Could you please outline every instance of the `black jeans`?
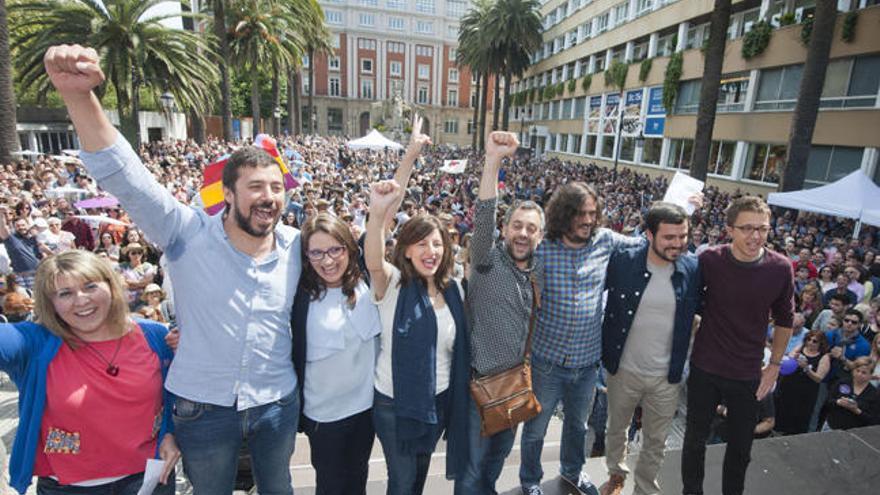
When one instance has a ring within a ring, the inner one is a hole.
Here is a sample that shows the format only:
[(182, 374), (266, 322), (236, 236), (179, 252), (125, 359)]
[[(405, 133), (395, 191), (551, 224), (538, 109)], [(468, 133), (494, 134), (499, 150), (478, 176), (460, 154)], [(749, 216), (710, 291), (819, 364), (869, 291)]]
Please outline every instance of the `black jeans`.
[(365, 495), (368, 475), (368, 463), (374, 440), (374, 430), (372, 416), (372, 410), (368, 410), (335, 422), (325, 423), (317, 423), (305, 417), (302, 418), (304, 431), (309, 438), (311, 454), (311, 462), (316, 472), (317, 482), (316, 495)]
[(722, 495), (739, 495), (743, 494), (745, 475), (749, 462), (754, 431), (757, 421), (758, 403), (755, 394), (759, 384), (759, 380), (732, 380), (703, 371), (691, 365), (687, 386), (687, 421), (682, 453), (681, 470), (684, 494), (702, 495), (705, 469), (705, 458), (706, 444), (717, 405), (724, 402), (728, 409), (727, 421), (729, 438), (724, 457), (722, 476)]
[[(137, 473), (125, 477), (116, 481), (102, 485), (86, 487), (71, 485), (62, 485), (54, 479), (47, 477), (38, 478), (36, 493), (40, 495), (136, 495), (143, 483), (143, 473)], [(175, 472), (173, 469), (166, 484), (159, 484), (151, 494), (155, 495), (174, 495), (176, 486), (175, 481)]]

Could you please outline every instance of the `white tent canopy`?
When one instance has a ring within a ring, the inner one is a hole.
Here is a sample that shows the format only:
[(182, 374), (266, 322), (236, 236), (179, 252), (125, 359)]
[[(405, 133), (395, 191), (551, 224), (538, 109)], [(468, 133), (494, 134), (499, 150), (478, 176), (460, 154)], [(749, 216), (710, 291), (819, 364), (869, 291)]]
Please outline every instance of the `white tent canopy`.
[(383, 150), (387, 148), (396, 150), (403, 149), (402, 145), (386, 138), (378, 131), (373, 128), (367, 135), (361, 138), (349, 141), (346, 145), (352, 149), (364, 149)]
[(863, 223), (880, 226), (880, 189), (862, 170), (857, 170), (835, 182), (819, 187), (811, 189), (781, 193), (770, 193), (767, 200), (770, 205), (841, 217), (852, 218)]

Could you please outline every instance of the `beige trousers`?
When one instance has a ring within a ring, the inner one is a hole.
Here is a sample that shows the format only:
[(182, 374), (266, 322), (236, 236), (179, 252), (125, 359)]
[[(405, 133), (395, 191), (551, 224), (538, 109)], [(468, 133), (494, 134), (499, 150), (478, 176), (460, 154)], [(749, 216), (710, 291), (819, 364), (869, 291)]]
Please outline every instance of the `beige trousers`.
[(609, 474), (619, 474), (625, 477), (631, 472), (626, 464), (627, 431), (636, 407), (642, 405), (642, 443), (634, 473), (634, 495), (660, 495), (661, 490), (657, 480), (657, 475), (663, 459), (667, 435), (678, 404), (680, 384), (670, 384), (665, 376), (660, 377), (644, 376), (621, 369), (614, 375), (608, 374), (606, 381), (607, 385), (608, 417), (606, 432), (606, 461)]

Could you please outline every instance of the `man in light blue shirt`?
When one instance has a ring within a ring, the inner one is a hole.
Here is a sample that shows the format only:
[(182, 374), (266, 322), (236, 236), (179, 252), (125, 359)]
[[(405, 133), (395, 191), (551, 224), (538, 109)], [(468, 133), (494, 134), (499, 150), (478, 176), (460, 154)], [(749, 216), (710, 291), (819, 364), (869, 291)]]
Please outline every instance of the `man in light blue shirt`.
[(289, 468), (300, 410), (296, 375), (291, 361), (290, 314), (301, 269), (299, 231), (277, 223), (285, 203), (282, 173), (270, 155), (251, 146), (232, 154), (223, 172), (224, 213), (213, 217), (179, 203), (142, 165), (137, 155), (107, 119), (92, 89), (104, 80), (95, 51), (75, 45), (51, 47), (45, 58), (46, 71), (64, 100), (82, 144), (81, 159), (103, 188), (115, 195), (143, 232), (166, 253), (182, 337), (165, 386), (178, 397), (174, 417), (176, 438), (184, 457), (184, 468), (196, 495), (232, 494), (239, 449), (246, 441), (261, 494), (293, 494)]

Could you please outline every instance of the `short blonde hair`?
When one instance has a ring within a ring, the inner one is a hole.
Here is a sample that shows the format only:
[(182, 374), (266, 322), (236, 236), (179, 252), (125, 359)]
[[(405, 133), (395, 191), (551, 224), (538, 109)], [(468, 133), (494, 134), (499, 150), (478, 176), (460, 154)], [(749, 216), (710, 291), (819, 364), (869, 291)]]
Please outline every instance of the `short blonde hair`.
[(868, 369), (869, 373), (871, 372), (874, 366), (875, 362), (871, 357), (867, 356), (861, 356), (851, 361), (850, 368), (851, 371), (860, 368), (864, 367)]
[(69, 325), (56, 313), (53, 301), (53, 294), (57, 290), (56, 283), (58, 275), (68, 275), (92, 282), (104, 282), (108, 284), (111, 297), (110, 309), (107, 318), (113, 333), (123, 334), (130, 319), (126, 293), (120, 277), (106, 261), (93, 253), (82, 250), (70, 250), (44, 259), (37, 268), (33, 291), (34, 296), (36, 321), (70, 345), (75, 348), (79, 340), (71, 331)]

